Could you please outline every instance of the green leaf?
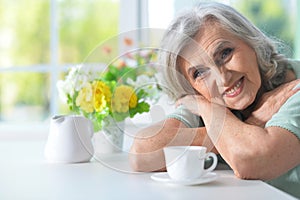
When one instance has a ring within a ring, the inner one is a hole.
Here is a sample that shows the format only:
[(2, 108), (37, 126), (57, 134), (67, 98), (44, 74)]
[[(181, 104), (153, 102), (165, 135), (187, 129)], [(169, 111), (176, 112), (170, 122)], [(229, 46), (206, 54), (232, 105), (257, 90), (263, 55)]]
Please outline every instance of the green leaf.
[(144, 98), (149, 97), (149, 95), (144, 89), (140, 89), (137, 94), (138, 99), (146, 99)]
[(138, 103), (136, 107), (131, 109), (130, 109), (129, 113), (131, 118), (135, 116), (138, 113), (149, 112), (150, 108), (150, 105), (148, 103), (144, 102), (139, 102), (141, 103)]
[(128, 113), (122, 113), (114, 112), (112, 116), (113, 116), (114, 120), (118, 122), (121, 121), (125, 120), (128, 116)]

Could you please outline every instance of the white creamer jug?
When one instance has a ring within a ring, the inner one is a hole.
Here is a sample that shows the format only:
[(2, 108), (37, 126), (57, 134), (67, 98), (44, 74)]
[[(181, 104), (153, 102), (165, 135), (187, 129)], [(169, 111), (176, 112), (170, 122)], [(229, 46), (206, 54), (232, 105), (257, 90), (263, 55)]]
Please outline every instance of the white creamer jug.
[(88, 162), (92, 157), (94, 153), (94, 150), (91, 139), (93, 135), (93, 126), (92, 122), (88, 119), (82, 116), (78, 115), (59, 115), (57, 116), (53, 116), (51, 120), (49, 133), (47, 142), (45, 148), (45, 157), (47, 161), (52, 162), (67, 163)]

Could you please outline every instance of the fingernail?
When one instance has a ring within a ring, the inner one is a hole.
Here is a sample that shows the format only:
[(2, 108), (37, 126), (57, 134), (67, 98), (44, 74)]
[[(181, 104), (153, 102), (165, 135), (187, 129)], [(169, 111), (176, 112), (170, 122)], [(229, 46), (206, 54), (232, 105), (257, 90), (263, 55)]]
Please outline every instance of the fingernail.
[(300, 89), (300, 84), (296, 85), (293, 89), (294, 90)]

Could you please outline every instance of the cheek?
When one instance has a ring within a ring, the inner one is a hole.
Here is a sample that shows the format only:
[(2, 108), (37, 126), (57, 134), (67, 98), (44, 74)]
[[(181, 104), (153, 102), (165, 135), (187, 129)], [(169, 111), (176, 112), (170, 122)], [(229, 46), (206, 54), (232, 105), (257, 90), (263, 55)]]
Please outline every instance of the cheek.
[(198, 82), (194, 84), (193, 83), (193, 88), (200, 94), (208, 100), (212, 99), (211, 98), (211, 87), (210, 89), (207, 83), (204, 82), (206, 81), (200, 81), (202, 82)]
[(247, 77), (248, 79), (252, 84), (254, 88), (252, 89), (259, 89), (261, 85), (261, 76), (257, 65), (253, 65), (253, 67), (251, 71), (247, 73)]
[(253, 85), (254, 86), (260, 88), (261, 82), (261, 78), (258, 65), (256, 54), (252, 51), (249, 50), (247, 51), (249, 56), (244, 56), (248, 54), (240, 54), (233, 59), (231, 64), (235, 67), (235, 71), (246, 75), (246, 79), (248, 79)]
[(251, 51), (249, 51), (249, 56), (243, 57), (245, 58), (241, 60), (245, 61), (243, 62), (243, 66), (247, 66), (247, 69), (243, 69), (248, 72), (247, 73), (249, 77), (249, 79), (253, 82), (257, 84), (260, 84), (261, 80), (260, 79), (260, 75), (258, 63), (257, 58), (255, 53)]
[(255, 73), (256, 78), (256, 82), (257, 84), (261, 84), (261, 77), (258, 65), (257, 67), (256, 74)]

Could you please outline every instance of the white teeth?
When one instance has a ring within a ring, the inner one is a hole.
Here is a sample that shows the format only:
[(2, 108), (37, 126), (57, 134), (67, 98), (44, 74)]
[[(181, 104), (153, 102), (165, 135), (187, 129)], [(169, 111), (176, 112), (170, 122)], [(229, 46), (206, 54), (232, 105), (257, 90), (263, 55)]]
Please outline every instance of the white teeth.
[(232, 94), (238, 90), (241, 85), (241, 79), (233, 88), (228, 91), (225, 92), (225, 94), (230, 94), (228, 95)]

